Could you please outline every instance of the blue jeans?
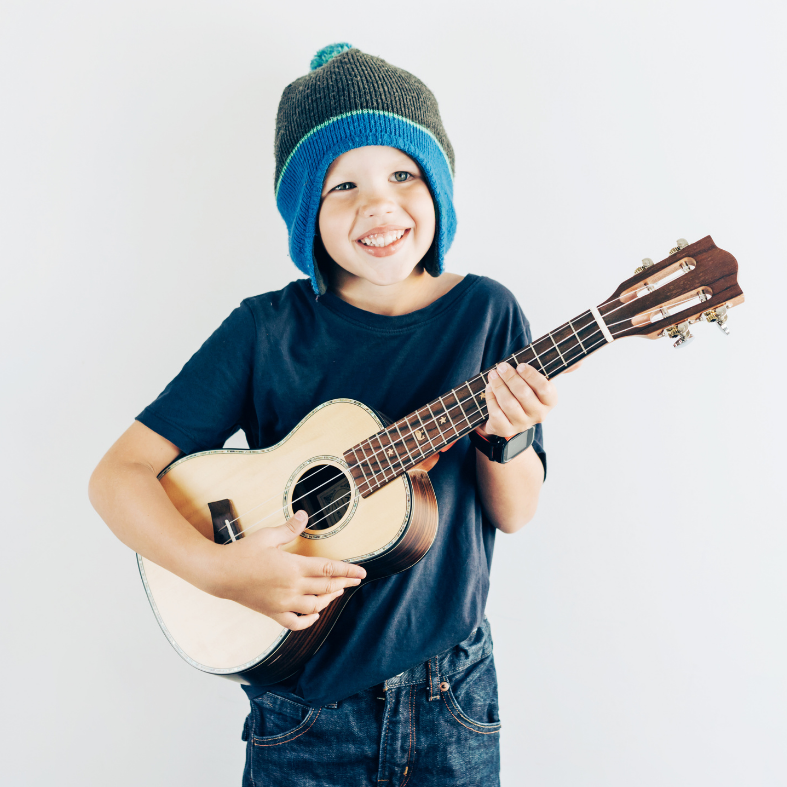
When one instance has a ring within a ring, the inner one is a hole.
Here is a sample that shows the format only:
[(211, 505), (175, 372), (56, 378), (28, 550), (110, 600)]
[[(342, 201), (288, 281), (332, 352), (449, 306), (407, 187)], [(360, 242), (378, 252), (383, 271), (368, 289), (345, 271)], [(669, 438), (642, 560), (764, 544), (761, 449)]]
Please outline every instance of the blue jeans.
[(468, 787), (472, 785), (499, 786), (499, 721), (497, 687), (489, 623), (485, 620), (464, 642), (376, 686), (331, 705), (312, 707), (295, 695), (269, 692), (251, 701), (251, 711), (244, 726), (243, 739), (248, 742), (243, 782), (244, 787), (359, 787), (365, 785), (376, 787)]

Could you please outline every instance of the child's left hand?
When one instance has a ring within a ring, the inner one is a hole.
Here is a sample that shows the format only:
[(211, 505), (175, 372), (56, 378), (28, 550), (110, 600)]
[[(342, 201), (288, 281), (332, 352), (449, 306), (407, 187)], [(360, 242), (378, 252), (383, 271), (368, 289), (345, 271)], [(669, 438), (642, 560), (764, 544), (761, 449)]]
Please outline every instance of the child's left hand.
[(557, 391), (553, 383), (531, 366), (522, 363), (515, 369), (507, 363), (502, 363), (488, 374), (488, 382), (485, 392), (489, 418), (477, 431), (485, 435), (495, 435), (508, 438), (527, 430), (537, 423), (541, 423), (557, 402)]

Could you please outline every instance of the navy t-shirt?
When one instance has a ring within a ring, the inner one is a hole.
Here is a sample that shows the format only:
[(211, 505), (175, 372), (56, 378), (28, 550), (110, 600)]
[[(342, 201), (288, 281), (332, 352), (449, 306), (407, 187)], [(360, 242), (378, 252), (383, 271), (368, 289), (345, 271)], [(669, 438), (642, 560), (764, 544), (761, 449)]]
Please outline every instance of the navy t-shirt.
[[(529, 324), (511, 291), (490, 278), (470, 274), (427, 307), (402, 316), (383, 316), (357, 308), (329, 292), (316, 299), (307, 279), (296, 280), (282, 289), (243, 300), (162, 392), (136, 419), (179, 447), (186, 454), (222, 447), (230, 436), (242, 429), (252, 450), (278, 443), (315, 407), (334, 398), (356, 399), (395, 421), (531, 343)], [(465, 639), (483, 620), (496, 529), (483, 513), (475, 475), (476, 451), (465, 436), (444, 453), (429, 474), (438, 501), (439, 525), (435, 542), (424, 558), (408, 571), (368, 584), (353, 595), (322, 647), (297, 674), (278, 685), (314, 704), (328, 704), (377, 684)], [(540, 424), (533, 445), (545, 463)], [(243, 687), (251, 697), (263, 690)]]

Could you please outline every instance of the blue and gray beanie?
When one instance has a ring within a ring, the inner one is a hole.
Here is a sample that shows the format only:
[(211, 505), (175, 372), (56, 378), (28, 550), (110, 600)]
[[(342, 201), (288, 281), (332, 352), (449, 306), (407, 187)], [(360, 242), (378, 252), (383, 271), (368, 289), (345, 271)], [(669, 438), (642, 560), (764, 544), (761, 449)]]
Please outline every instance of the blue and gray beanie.
[(391, 146), (404, 152), (419, 164), (429, 184), (437, 212), (436, 240), (424, 261), (426, 270), (433, 276), (442, 274), (444, 258), (454, 238), (456, 222), (453, 200), (454, 152), (441, 122), (437, 102), (431, 91), (412, 74), (344, 43), (331, 45), (319, 51), (312, 61), (310, 73), (296, 80), (285, 88), (278, 109), (275, 134), (275, 191), (278, 208), (288, 227), (290, 256), (300, 270), (310, 278), (315, 293), (322, 294), (327, 289), (314, 257), (314, 239), (323, 181), (330, 164), (345, 151), (369, 145)]

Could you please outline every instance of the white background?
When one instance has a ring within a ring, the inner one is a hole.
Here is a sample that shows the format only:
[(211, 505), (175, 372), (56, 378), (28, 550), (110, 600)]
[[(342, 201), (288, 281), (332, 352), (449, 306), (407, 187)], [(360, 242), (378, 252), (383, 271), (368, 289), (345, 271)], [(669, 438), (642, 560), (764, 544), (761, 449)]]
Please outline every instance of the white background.
[(708, 234), (738, 259), (747, 303), (731, 313), (729, 338), (701, 323), (691, 346), (676, 352), (667, 340), (626, 339), (606, 349), (558, 384), (562, 400), (545, 425), (550, 474), (536, 519), (516, 536), (499, 536), (488, 613), (493, 625), (501, 690), (503, 784), (547, 787), (787, 784), (787, 609), (784, 467), (785, 197), (785, 13), (783, 3), (684, 0), (476, 4), (139, 0), (133, 2), (1, 2), (0, 214), (3, 458), (1, 781), (10, 785), (239, 785), (245, 751), (240, 736), (247, 703), (238, 686), (192, 670), (171, 650), (150, 612), (131, 552), (114, 538), (88, 504), (87, 479), (102, 454), (242, 298), (281, 287), (298, 274), (287, 255), (286, 231), (273, 200), (273, 129), (279, 96), (322, 45), (343, 40), (419, 75), (436, 93), (457, 160), (456, 199), (459, 227), (447, 268), (492, 276), (515, 292), (539, 335), (604, 299), (648, 256), (660, 261), (679, 236), (694, 241)]

